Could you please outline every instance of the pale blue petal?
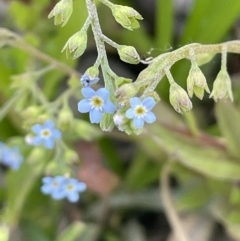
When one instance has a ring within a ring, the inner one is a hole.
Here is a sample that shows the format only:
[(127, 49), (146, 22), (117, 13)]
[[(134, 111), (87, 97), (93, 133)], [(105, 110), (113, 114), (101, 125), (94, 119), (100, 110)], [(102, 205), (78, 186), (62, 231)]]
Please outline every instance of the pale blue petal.
[(94, 96), (96, 92), (91, 88), (89, 87), (84, 87), (86, 88), (82, 88), (82, 93), (84, 97), (88, 99), (93, 97)]
[(102, 98), (105, 103), (108, 99), (109, 97), (109, 91), (108, 90), (104, 88), (101, 88), (96, 91), (96, 95)]
[(55, 191), (51, 193), (51, 197), (56, 200), (59, 200), (64, 198), (65, 196), (66, 198), (66, 194), (64, 190), (63, 189), (59, 189), (57, 190), (53, 190)]
[(37, 134), (39, 134), (41, 132), (42, 128), (43, 127), (39, 124), (34, 124), (36, 125), (33, 125), (31, 129), (33, 129), (31, 130)]
[(57, 183), (61, 184), (67, 179), (63, 176), (56, 176), (55, 178), (54, 176), (54, 181), (59, 182)]
[(144, 116), (144, 120), (148, 123), (152, 123), (156, 121), (156, 117), (154, 113), (153, 112), (149, 112), (145, 114), (147, 115)]
[(46, 184), (41, 187), (41, 192), (45, 194), (50, 194), (52, 190), (51, 184)]
[(21, 164), (21, 162), (14, 162), (9, 166), (14, 170), (18, 170)]
[(126, 116), (128, 119), (132, 119), (134, 116), (134, 112), (133, 108), (131, 108), (126, 111)]
[(53, 178), (48, 176), (47, 177), (43, 177), (42, 180), (43, 183), (46, 184), (50, 184), (52, 182)]
[(146, 98), (142, 103), (147, 109), (147, 110), (151, 110), (155, 105), (156, 103), (154, 99), (155, 98), (150, 97)]
[(82, 182), (78, 182), (76, 185), (76, 189), (78, 192), (82, 192), (86, 190), (87, 186), (86, 184)]
[(79, 194), (76, 192), (71, 192), (67, 194), (67, 199), (71, 202), (77, 202), (79, 199)]
[(54, 145), (54, 142), (52, 138), (47, 138), (49, 139), (44, 139), (44, 146), (49, 149), (53, 149)]
[(62, 134), (60, 130), (56, 129), (55, 128), (52, 132), (52, 136), (56, 139), (57, 139), (61, 138)]
[(43, 126), (44, 130), (46, 127), (46, 129), (50, 129), (51, 130), (54, 126), (54, 122), (50, 120), (49, 120), (45, 122)]
[(100, 78), (96, 77), (92, 79), (91, 78), (90, 85), (96, 84), (99, 80), (99, 79)]
[(136, 106), (141, 104), (141, 102), (140, 98), (136, 97), (134, 97), (130, 99), (130, 103), (131, 107), (134, 107), (132, 108), (136, 107)]
[(91, 107), (90, 101), (85, 99), (81, 100), (78, 104), (78, 111), (81, 113), (86, 113), (90, 111)]
[(102, 118), (103, 113), (99, 110), (97, 109), (92, 109), (90, 112), (90, 122), (93, 123), (100, 123), (100, 122)]
[(111, 114), (115, 112), (116, 110), (116, 106), (111, 102), (109, 101), (105, 103), (103, 107), (104, 112)]
[(144, 124), (144, 120), (141, 118), (135, 117), (133, 120), (133, 124), (135, 127), (136, 128), (142, 128)]
[(43, 140), (41, 136), (35, 136), (34, 138), (33, 136), (32, 143), (33, 145), (38, 146), (43, 142)]

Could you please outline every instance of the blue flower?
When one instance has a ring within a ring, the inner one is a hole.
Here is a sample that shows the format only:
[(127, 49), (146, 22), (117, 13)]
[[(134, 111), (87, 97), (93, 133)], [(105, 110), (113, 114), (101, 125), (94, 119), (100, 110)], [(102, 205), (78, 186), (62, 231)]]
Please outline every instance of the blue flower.
[(62, 199), (65, 197), (65, 193), (63, 188), (63, 184), (65, 180), (65, 177), (61, 176), (57, 176), (55, 177), (46, 177), (42, 178), (43, 185), (41, 188), (42, 193), (51, 195), (52, 198), (56, 200)]
[(66, 197), (69, 201), (70, 202), (77, 202), (79, 199), (79, 192), (82, 192), (86, 190), (86, 184), (77, 180), (73, 178), (70, 178), (65, 180), (64, 187), (63, 186), (65, 193)]
[(151, 97), (147, 97), (145, 100), (141, 101), (140, 98), (136, 97), (134, 97), (130, 99), (130, 102), (131, 108), (129, 108), (126, 112), (126, 117), (129, 119), (133, 119), (133, 124), (135, 127), (136, 128), (141, 128), (144, 126), (144, 122), (151, 123), (153, 123), (156, 119), (156, 117), (154, 113), (150, 111), (155, 105), (156, 104), (155, 100)]
[(90, 122), (93, 123), (100, 123), (101, 119), (102, 119), (103, 113), (107, 113), (112, 114), (116, 111), (116, 107), (113, 103), (109, 101), (109, 92), (106, 88), (101, 88), (95, 92), (92, 88), (88, 87), (82, 89), (82, 93), (85, 98), (78, 103), (78, 111), (82, 113), (85, 113), (90, 112)]
[(34, 124), (36, 125), (32, 126), (32, 130), (36, 135), (33, 139), (32, 141), (33, 145), (38, 146), (43, 143), (45, 147), (49, 149), (51, 149), (54, 147), (54, 143), (55, 139), (57, 139), (61, 138), (61, 132), (57, 129), (54, 128), (54, 124), (53, 121), (49, 120), (42, 125), (38, 124)]
[(7, 166), (14, 170), (18, 170), (23, 160), (23, 157), (20, 152), (18, 148), (16, 147), (10, 148), (1, 145), (1, 155), (2, 163)]
[(50, 195), (53, 199), (57, 200), (62, 199), (66, 197), (70, 202), (77, 202), (79, 199), (79, 193), (85, 191), (86, 189), (86, 184), (77, 180), (73, 178), (67, 178), (63, 176), (57, 176), (55, 177), (46, 177), (42, 178), (43, 185), (42, 185), (41, 189), (42, 193)]
[(81, 82), (84, 87), (89, 87), (91, 85), (95, 84), (100, 80), (98, 79), (100, 78), (96, 77), (93, 78), (86, 74), (84, 74), (80, 79)]

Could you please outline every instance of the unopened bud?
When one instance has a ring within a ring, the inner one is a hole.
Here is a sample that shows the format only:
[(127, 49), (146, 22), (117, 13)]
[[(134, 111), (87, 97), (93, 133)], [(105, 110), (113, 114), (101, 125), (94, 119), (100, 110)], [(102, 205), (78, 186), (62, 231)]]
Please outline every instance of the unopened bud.
[(126, 84), (132, 83), (132, 79), (121, 77), (117, 77), (115, 80), (115, 84), (117, 88), (118, 88), (123, 85)]
[(62, 24), (62, 28), (67, 23), (72, 13), (73, 9), (73, 4), (72, 0), (62, 0), (58, 2), (48, 16), (48, 18), (50, 18), (54, 17), (54, 24), (57, 25)]
[(116, 90), (116, 97), (118, 100), (118, 102), (126, 101), (128, 99), (135, 96), (138, 92), (139, 90), (139, 88), (138, 88), (132, 83), (128, 84), (124, 84), (119, 88)]
[(186, 112), (192, 109), (192, 104), (190, 100), (186, 91), (180, 86), (176, 83), (174, 82), (170, 85), (169, 96), (171, 105), (172, 105), (177, 112), (181, 113)]
[(121, 45), (117, 48), (117, 50), (121, 60), (127, 63), (134, 64), (138, 64), (140, 61), (140, 57), (135, 48), (131, 46)]
[(73, 114), (71, 110), (67, 104), (64, 104), (63, 108), (60, 110), (58, 118), (58, 125), (61, 130), (66, 130), (71, 128), (73, 123), (73, 118), (74, 120)]
[(79, 161), (79, 157), (77, 153), (74, 151), (70, 149), (67, 149), (64, 154), (64, 160), (65, 160), (67, 164), (71, 164), (75, 163)]
[(88, 87), (92, 85), (97, 83), (99, 80), (99, 78), (97, 77), (99, 74), (99, 70), (97, 66), (93, 66), (89, 68), (88, 68), (85, 73), (80, 79), (80, 81), (84, 87)]
[(35, 106), (30, 106), (26, 108), (21, 114), (22, 118), (25, 120), (35, 120), (39, 115), (42, 111), (41, 107)]
[(79, 31), (70, 37), (67, 42), (63, 48), (61, 52), (62, 52), (66, 50), (67, 59), (70, 55), (71, 58), (75, 59), (79, 57), (83, 54), (87, 47), (87, 35), (86, 31)]
[(125, 28), (129, 30), (131, 30), (136, 29), (140, 27), (138, 20), (142, 20), (143, 19), (141, 15), (135, 10), (132, 8), (127, 6), (117, 5), (113, 5), (113, 7), (111, 7), (112, 13), (116, 21)]
[(197, 65), (192, 65), (189, 74), (187, 78), (187, 90), (190, 97), (192, 98), (193, 94), (195, 94), (201, 101), (204, 95), (204, 90), (208, 93), (210, 93), (210, 91), (207, 84), (206, 79), (204, 75), (200, 69)]
[(232, 101), (233, 101), (233, 97), (231, 85), (231, 80), (229, 75), (226, 69), (221, 69), (216, 78), (213, 85), (213, 89), (210, 95), (210, 99), (212, 96), (215, 101), (216, 101), (219, 99), (224, 99), (228, 98)]

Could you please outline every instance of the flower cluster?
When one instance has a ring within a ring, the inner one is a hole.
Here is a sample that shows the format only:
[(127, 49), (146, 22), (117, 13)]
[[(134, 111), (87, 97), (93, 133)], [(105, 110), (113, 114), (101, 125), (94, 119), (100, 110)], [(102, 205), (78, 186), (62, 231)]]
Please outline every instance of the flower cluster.
[(59, 176), (53, 177), (48, 176), (41, 179), (43, 184), (41, 188), (42, 193), (49, 195), (53, 198), (53, 199), (58, 200), (65, 198), (67, 198), (69, 202), (77, 202), (79, 199), (79, 193), (80, 193), (86, 190), (86, 184), (77, 180), (73, 178), (68, 178), (63, 176)]
[(61, 138), (61, 134), (60, 130), (54, 128), (54, 124), (53, 121), (49, 120), (42, 125), (40, 124), (36, 124), (32, 126), (32, 131), (37, 135), (33, 137), (32, 136), (30, 143), (35, 146), (38, 146), (42, 144), (48, 149), (52, 149), (53, 148), (55, 143), (55, 139), (57, 139)]
[(5, 145), (6, 144), (0, 143), (0, 157), (1, 163), (9, 167), (14, 170), (18, 170), (23, 160), (23, 157), (20, 152), (18, 148), (16, 147), (10, 148)]

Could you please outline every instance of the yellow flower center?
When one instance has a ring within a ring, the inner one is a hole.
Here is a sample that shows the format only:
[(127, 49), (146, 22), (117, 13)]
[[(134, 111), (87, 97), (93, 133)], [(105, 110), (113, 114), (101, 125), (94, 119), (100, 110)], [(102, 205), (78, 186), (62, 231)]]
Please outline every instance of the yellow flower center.
[(44, 139), (45, 138), (49, 137), (51, 133), (48, 129), (45, 129), (41, 131), (41, 135)]
[(103, 100), (99, 97), (98, 96), (94, 96), (91, 101), (93, 103), (91, 103), (93, 107), (98, 108), (102, 108), (103, 104)]
[(143, 117), (146, 113), (146, 108), (144, 106), (140, 105), (136, 107), (135, 110), (135, 115), (139, 117)]
[(56, 188), (59, 186), (58, 182), (53, 182), (52, 185), (55, 189)]
[(67, 186), (67, 190), (70, 191), (74, 189), (74, 186), (70, 184), (70, 185)]

